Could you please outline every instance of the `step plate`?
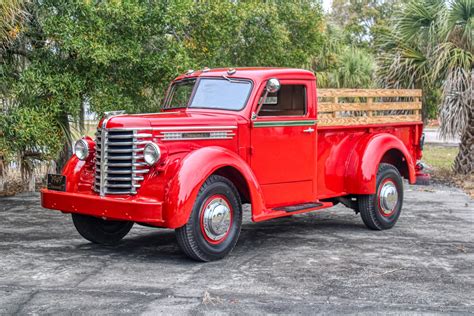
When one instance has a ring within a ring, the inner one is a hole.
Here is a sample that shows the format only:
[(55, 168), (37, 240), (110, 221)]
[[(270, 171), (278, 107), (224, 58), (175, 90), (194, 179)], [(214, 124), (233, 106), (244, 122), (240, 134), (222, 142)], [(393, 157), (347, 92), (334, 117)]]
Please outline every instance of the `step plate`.
[(288, 213), (293, 212), (301, 211), (302, 210), (315, 208), (323, 206), (323, 203), (302, 203), (304, 204), (291, 205), (291, 206), (275, 208), (274, 210), (277, 211), (284, 211)]

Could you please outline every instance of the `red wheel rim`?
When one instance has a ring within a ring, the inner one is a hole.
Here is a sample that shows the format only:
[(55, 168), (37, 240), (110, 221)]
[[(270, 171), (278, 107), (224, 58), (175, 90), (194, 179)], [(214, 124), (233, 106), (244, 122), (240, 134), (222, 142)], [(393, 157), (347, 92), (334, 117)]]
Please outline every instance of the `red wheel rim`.
[(385, 217), (389, 217), (393, 215), (398, 205), (398, 189), (395, 182), (392, 178), (388, 178), (383, 180), (378, 189), (377, 194), (378, 209), (380, 214)]
[(209, 197), (204, 201), (200, 211), (200, 224), (201, 232), (205, 240), (209, 243), (215, 245), (222, 243), (228, 236), (232, 226), (233, 209), (227, 197), (221, 194), (217, 194)]

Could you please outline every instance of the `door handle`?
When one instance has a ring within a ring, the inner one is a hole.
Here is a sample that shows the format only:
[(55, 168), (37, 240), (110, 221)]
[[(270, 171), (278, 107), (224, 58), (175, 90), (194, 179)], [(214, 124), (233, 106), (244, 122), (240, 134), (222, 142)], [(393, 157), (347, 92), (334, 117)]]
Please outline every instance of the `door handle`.
[(305, 130), (302, 131), (305, 133), (313, 133), (315, 130), (314, 129), (310, 127), (311, 128), (309, 128)]

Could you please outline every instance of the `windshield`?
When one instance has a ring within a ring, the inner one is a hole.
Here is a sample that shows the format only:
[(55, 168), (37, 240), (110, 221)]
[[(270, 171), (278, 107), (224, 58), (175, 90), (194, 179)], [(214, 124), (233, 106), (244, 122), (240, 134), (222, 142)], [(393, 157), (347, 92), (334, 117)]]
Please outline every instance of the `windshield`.
[[(204, 108), (230, 110), (240, 110), (245, 106), (251, 90), (252, 86), (251, 82), (246, 80), (225, 79), (213, 78), (202, 78), (197, 81), (194, 79), (184, 80), (173, 84), (171, 91), (165, 106), (167, 108), (181, 108), (185, 107), (194, 108)], [(198, 86), (195, 88), (196, 82)], [(191, 103), (189, 101), (192, 96)]]

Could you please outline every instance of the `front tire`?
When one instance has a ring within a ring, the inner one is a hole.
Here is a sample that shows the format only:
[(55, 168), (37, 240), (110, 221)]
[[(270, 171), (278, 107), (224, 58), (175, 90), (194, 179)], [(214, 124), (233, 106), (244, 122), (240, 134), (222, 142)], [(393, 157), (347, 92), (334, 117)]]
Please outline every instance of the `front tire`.
[(242, 220), (242, 207), (239, 194), (233, 183), (226, 178), (221, 176), (213, 175), (206, 180), (200, 189), (187, 224), (175, 230), (178, 243), (180, 247), (186, 255), (195, 260), (204, 262), (222, 259), (230, 253), (236, 244), (240, 233)]
[(110, 245), (115, 245), (129, 233), (134, 223), (126, 221), (121, 221), (105, 220), (96, 217), (73, 213), (72, 217), (74, 225), (81, 236), (87, 240), (97, 244)]
[(376, 193), (371, 195), (366, 195), (358, 197), (358, 204), (361, 217), (364, 223), (369, 229), (378, 230), (383, 230), (392, 228), (396, 223), (401, 213), (403, 202), (403, 183), (402, 178), (398, 170), (392, 164), (381, 163), (378, 170), (376, 184)]

